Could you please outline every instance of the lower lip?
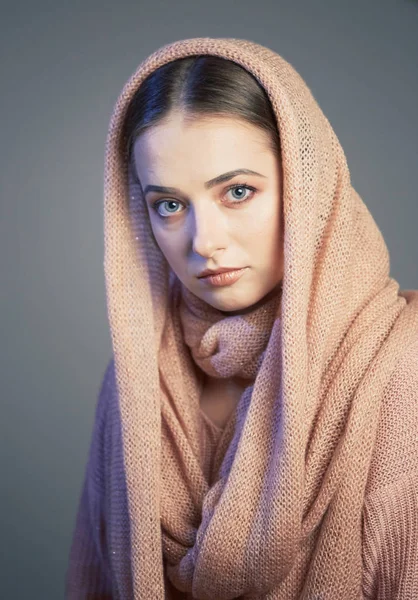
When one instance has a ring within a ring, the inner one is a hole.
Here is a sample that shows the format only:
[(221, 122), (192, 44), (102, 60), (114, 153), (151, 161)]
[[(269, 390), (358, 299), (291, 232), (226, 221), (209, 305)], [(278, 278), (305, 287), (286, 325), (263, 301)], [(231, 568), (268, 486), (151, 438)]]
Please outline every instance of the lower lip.
[(233, 270), (215, 275), (206, 276), (200, 278), (200, 280), (210, 285), (215, 286), (226, 286), (231, 285), (237, 281), (243, 274), (246, 269), (247, 268), (243, 268), (238, 270)]

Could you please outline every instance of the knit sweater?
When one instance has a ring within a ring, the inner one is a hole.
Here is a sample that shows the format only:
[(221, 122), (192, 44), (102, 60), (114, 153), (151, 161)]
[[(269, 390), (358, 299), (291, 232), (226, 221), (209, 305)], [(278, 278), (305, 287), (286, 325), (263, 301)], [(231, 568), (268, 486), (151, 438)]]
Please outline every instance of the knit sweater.
[[(416, 600), (418, 596), (418, 339), (402, 357), (390, 381), (381, 410), (378, 433), (368, 480), (363, 514), (363, 599), (384, 600)], [(89, 454), (77, 515), (77, 520), (71, 548), (66, 580), (66, 600), (128, 600), (133, 597), (130, 564), (129, 520), (124, 472), (118, 398), (113, 358), (108, 364), (99, 393)], [(209, 473), (213, 453), (223, 431), (202, 414), (202, 442), (205, 448), (205, 470)], [(166, 580), (166, 599), (186, 598)]]

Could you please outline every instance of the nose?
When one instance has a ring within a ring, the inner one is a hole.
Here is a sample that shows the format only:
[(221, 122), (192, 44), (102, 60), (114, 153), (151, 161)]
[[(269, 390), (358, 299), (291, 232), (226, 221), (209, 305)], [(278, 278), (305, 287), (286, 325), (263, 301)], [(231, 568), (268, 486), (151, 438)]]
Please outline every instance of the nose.
[(225, 233), (224, 226), (222, 222), (222, 217), (214, 206), (208, 206), (209, 202), (206, 205), (194, 210), (193, 251), (198, 254), (207, 258), (211, 257), (216, 250), (225, 246)]

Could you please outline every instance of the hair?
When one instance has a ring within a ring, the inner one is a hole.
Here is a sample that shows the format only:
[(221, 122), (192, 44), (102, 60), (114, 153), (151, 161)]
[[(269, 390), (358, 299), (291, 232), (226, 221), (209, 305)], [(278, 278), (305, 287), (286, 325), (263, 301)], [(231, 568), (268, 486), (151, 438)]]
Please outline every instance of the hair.
[(225, 58), (211, 55), (194, 55), (174, 60), (163, 65), (151, 73), (141, 84), (128, 106), (123, 125), (123, 138), (129, 161), (133, 161), (133, 146), (137, 138), (147, 130), (170, 116), (171, 111), (179, 111), (184, 114), (186, 121), (192, 121), (204, 117), (226, 116), (243, 120), (264, 130), (269, 136), (271, 150), (280, 158), (280, 139), (276, 118), (267, 93), (252, 74), (236, 63)]

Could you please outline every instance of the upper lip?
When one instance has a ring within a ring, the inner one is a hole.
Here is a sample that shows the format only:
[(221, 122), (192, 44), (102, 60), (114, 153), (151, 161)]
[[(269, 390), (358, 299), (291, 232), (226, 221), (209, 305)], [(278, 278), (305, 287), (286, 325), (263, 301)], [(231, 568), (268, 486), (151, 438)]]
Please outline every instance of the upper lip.
[(200, 272), (197, 277), (199, 278), (204, 277), (209, 275), (213, 275), (221, 273), (240, 269), (240, 267), (220, 267), (217, 269), (206, 269)]

